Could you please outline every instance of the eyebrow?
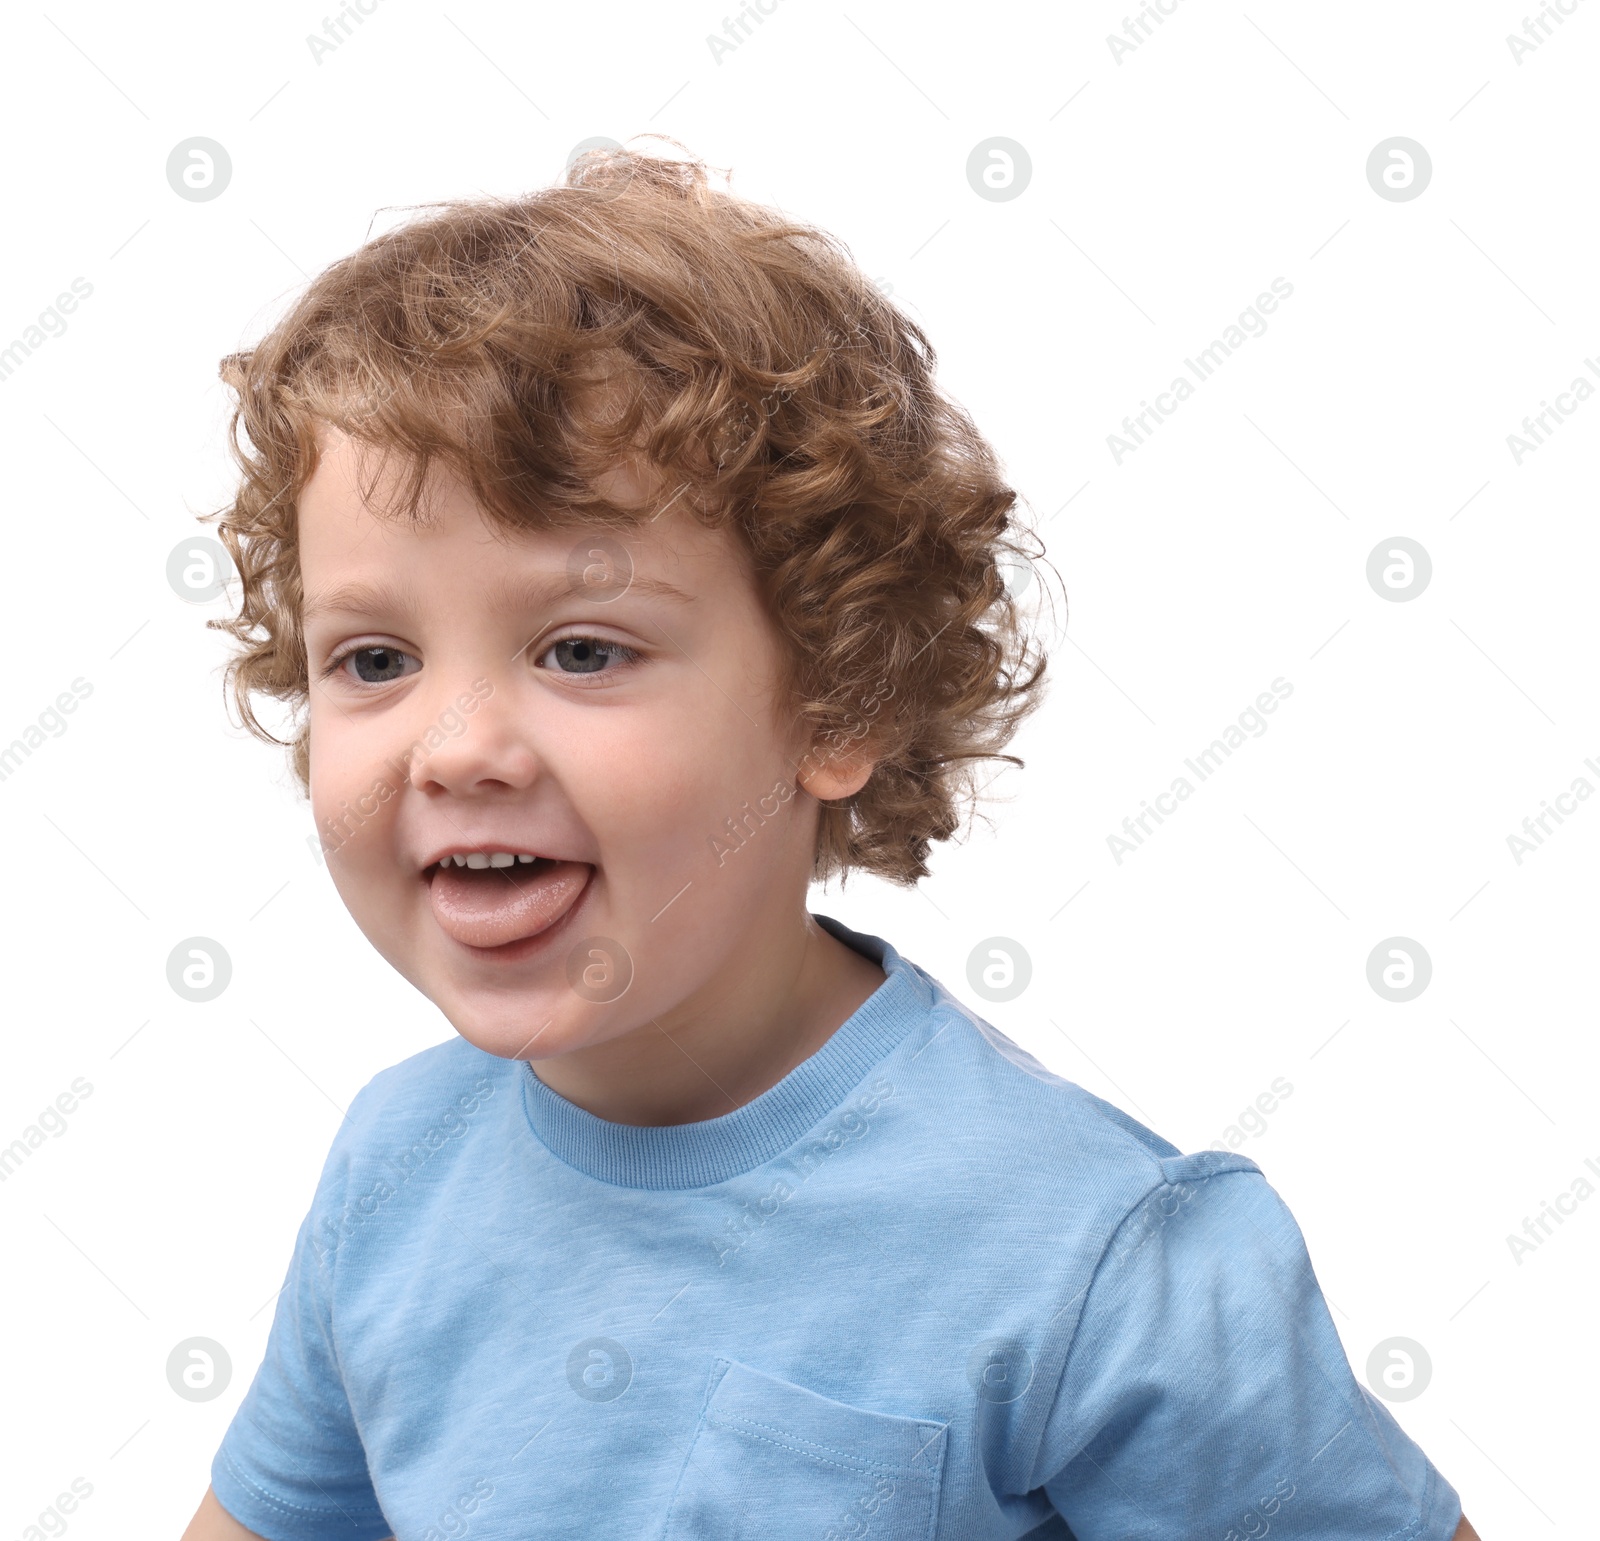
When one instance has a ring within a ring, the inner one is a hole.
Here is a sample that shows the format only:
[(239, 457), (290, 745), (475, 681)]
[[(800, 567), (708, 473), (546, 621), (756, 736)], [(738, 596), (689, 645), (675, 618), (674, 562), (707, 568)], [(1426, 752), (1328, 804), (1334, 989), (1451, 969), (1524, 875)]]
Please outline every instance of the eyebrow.
[[(371, 614), (378, 613), (413, 615), (420, 607), (415, 589), (383, 582), (375, 583), (351, 581), (305, 597), (301, 612), (302, 624), (328, 614), (343, 613)], [(576, 592), (565, 573), (527, 579), (502, 578), (490, 586), (484, 597), (484, 606), (490, 613), (501, 614), (544, 608)], [(635, 573), (621, 599), (634, 592), (683, 604), (693, 604), (695, 598), (663, 579)]]

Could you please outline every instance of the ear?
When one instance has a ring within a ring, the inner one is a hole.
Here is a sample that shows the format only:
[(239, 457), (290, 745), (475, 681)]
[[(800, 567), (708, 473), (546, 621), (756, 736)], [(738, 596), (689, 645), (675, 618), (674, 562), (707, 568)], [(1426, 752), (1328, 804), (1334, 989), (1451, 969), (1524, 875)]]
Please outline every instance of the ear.
[(824, 758), (821, 751), (812, 751), (801, 764), (797, 776), (799, 786), (817, 800), (825, 802), (848, 798), (865, 786), (876, 764), (876, 759), (859, 752), (852, 754), (838, 752), (831, 758)]

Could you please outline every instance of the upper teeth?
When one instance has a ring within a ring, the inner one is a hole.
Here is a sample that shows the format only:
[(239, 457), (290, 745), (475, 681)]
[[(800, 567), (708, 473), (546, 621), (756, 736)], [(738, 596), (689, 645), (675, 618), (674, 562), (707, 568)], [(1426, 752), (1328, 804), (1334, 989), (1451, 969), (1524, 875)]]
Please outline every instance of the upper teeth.
[(441, 861), (441, 865), (449, 864), (476, 869), (507, 867), (516, 863), (532, 863), (537, 859), (533, 854), (502, 852), (489, 853), (477, 852), (444, 857)]

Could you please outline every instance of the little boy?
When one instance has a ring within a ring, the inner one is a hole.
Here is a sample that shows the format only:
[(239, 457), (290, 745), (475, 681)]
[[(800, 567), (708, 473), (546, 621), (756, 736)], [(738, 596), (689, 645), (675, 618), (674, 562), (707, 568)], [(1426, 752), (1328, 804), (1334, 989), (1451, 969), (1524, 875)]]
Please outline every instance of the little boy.
[(914, 884), (973, 782), (1039, 700), (1044, 668), (1001, 577), (1024, 547), (993, 452), (933, 383), (934, 351), (826, 236), (710, 185), (700, 164), (594, 151), (535, 197), (445, 205), (335, 263), (254, 351), (224, 362), (250, 446), (220, 530), (243, 580), (230, 682), (248, 725), (256, 693), (297, 708), (294, 757), (339, 894), (377, 950), (444, 1013), (459, 1036), (378, 1074), (351, 1103), (298, 1237), (262, 1364), (221, 1445), (188, 1540), (641, 1538), (657, 1541), (985, 1541), (989, 1538), (1436, 1541), (1472, 1536), (1453, 1489), (1351, 1374), (1293, 1218), (1249, 1159), (1186, 1154), (1024, 1053), (887, 942), (805, 910), (810, 883), (857, 869)]

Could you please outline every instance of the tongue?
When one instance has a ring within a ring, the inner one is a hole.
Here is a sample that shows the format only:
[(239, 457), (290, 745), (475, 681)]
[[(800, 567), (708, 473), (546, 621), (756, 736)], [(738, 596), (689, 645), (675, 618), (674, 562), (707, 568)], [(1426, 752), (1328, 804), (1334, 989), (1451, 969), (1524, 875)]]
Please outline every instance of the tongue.
[(476, 870), (448, 865), (436, 872), (428, 888), (435, 917), (445, 933), (462, 944), (478, 947), (494, 947), (535, 935), (557, 922), (578, 898), (593, 868), (578, 862), (543, 863)]

